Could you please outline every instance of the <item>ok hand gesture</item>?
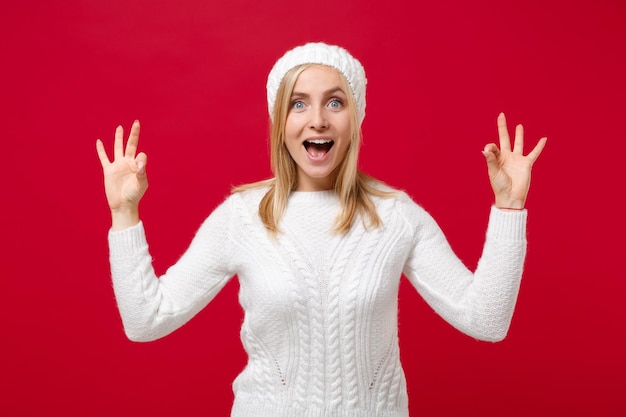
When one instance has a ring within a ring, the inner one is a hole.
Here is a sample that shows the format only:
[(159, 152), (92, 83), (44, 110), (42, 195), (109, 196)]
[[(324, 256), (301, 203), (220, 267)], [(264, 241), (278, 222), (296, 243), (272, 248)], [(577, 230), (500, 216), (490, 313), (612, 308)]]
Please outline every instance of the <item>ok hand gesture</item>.
[(118, 229), (131, 226), (138, 222), (138, 205), (148, 186), (146, 172), (147, 156), (143, 153), (136, 154), (138, 144), (140, 128), (139, 122), (135, 121), (132, 126), (125, 150), (123, 142), (123, 128), (119, 125), (115, 132), (113, 162), (109, 159), (102, 142), (99, 138), (96, 143), (97, 152), (103, 169), (106, 196), (113, 218), (113, 228)]
[(487, 162), (489, 179), (495, 196), (495, 205), (500, 208), (507, 209), (523, 209), (525, 204), (530, 185), (531, 170), (533, 165), (541, 153), (548, 138), (542, 137), (535, 147), (527, 156), (522, 155), (524, 142), (522, 125), (516, 125), (513, 149), (511, 151), (511, 141), (508, 133), (505, 116), (502, 112), (498, 117), (497, 122), (499, 137), (500, 149), (493, 143), (486, 145), (483, 152)]

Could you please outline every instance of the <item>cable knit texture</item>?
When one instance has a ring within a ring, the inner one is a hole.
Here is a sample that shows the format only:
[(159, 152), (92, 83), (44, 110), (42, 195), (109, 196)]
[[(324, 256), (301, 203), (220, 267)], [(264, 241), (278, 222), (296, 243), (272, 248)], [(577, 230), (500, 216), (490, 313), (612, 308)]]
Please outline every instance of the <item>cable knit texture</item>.
[(159, 279), (154, 273), (142, 223), (127, 230), (109, 233), (110, 257), (114, 287), (126, 334), (134, 341), (152, 341), (168, 334), (183, 325), (207, 304), (234, 275), (240, 282), (239, 300), (245, 312), (240, 336), (248, 356), (248, 364), (234, 382), (235, 400), (231, 415), (235, 417), (408, 417), (408, 399), (404, 375), (400, 362), (397, 326), (397, 302), (400, 277), (404, 274), (433, 309), (450, 324), (474, 338), (496, 342), (506, 336), (517, 296), (525, 254), (526, 211), (512, 212), (492, 208), (482, 256), (474, 273), (468, 270), (454, 254), (440, 229), (428, 213), (400, 191), (394, 198), (374, 198), (383, 226), (368, 231), (358, 219), (347, 234), (340, 235), (331, 231), (339, 208), (338, 198), (333, 191), (292, 193), (280, 226), (283, 233), (274, 239), (268, 235), (258, 215), (258, 204), (265, 190), (254, 190), (231, 195), (203, 223), (185, 254)]

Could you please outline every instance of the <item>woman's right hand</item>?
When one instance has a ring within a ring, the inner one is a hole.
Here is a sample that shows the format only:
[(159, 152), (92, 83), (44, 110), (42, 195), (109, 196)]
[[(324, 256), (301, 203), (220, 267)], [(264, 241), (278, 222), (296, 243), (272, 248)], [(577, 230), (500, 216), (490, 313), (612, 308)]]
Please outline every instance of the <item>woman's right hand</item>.
[(139, 122), (135, 121), (132, 126), (125, 150), (123, 140), (123, 128), (119, 125), (115, 132), (113, 162), (110, 161), (102, 142), (99, 138), (96, 143), (97, 152), (103, 169), (106, 196), (113, 219), (113, 229), (119, 230), (137, 224), (139, 220), (138, 213), (138, 205), (148, 186), (146, 171), (147, 157), (145, 153), (136, 154), (138, 144), (140, 128)]

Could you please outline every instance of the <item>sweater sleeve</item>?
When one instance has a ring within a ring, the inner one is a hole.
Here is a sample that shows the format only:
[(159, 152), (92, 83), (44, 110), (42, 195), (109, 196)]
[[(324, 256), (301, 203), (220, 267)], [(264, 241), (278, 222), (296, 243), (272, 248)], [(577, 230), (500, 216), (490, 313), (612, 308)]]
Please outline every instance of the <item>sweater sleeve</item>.
[(500, 341), (507, 335), (518, 294), (526, 251), (526, 211), (503, 211), (492, 206), (483, 251), (475, 272), (470, 271), (453, 252), (443, 233), (432, 217), (420, 208), (414, 214), (413, 225), (417, 224), (414, 233), (413, 249), (404, 269), (405, 275), (426, 301), (440, 316), (453, 326), (464, 333), (477, 339), (488, 341)]
[(134, 341), (151, 341), (167, 335), (183, 325), (209, 303), (235, 273), (232, 264), (233, 246), (230, 234), (232, 217), (228, 198), (207, 218), (199, 229), (186, 252), (163, 276), (157, 277), (153, 268), (145, 233), (143, 223), (122, 231), (110, 231), (108, 235), (113, 286), (119, 310), (127, 337)]

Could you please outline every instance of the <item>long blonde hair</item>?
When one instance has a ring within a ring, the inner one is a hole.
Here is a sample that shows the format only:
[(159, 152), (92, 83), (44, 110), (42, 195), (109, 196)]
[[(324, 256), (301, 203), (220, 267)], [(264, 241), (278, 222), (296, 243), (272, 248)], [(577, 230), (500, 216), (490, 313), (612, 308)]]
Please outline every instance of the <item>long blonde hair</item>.
[[(286, 73), (278, 89), (270, 132), (270, 151), (271, 167), (274, 177), (270, 179), (233, 188), (232, 192), (239, 192), (264, 187), (269, 188), (259, 204), (259, 215), (266, 229), (273, 234), (281, 233), (278, 225), (286, 208), (289, 194), (297, 188), (297, 165), (289, 153), (285, 143), (285, 126), (290, 107), (291, 97), (296, 82), (300, 74), (308, 68), (319, 64), (305, 64), (294, 67)], [(346, 93), (351, 120), (350, 145), (347, 153), (334, 174), (334, 189), (340, 199), (341, 210), (336, 219), (334, 231), (345, 234), (351, 227), (357, 213), (361, 216), (366, 227), (379, 227), (382, 223), (370, 196), (389, 197), (394, 193), (375, 186), (383, 184), (358, 170), (358, 158), (362, 137), (354, 95)], [(349, 84), (342, 74), (345, 91), (351, 91)]]

